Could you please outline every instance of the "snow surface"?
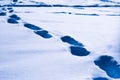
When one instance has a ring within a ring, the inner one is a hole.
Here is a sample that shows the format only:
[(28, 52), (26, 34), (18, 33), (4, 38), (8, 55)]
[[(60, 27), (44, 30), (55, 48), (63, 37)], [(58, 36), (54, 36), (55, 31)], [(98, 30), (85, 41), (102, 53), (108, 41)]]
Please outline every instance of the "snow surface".
[[(94, 64), (94, 61), (101, 56), (104, 55), (112, 56), (117, 62), (119, 65), (120, 63), (120, 59), (119, 61), (120, 56), (119, 51), (119, 40), (120, 16), (120, 8), (118, 7), (99, 8), (89, 7), (86, 8), (82, 7), (77, 8), (63, 7), (23, 7), (13, 7), (14, 11), (13, 13), (8, 13), (8, 11), (6, 16), (0, 16), (0, 46), (0, 80), (89, 80), (98, 79), (95, 77), (104, 77), (110, 80), (120, 80), (120, 78), (115, 79), (106, 74), (106, 72), (98, 67), (98, 66)], [(71, 44), (66, 43), (62, 41), (61, 40), (60, 38), (67, 35), (70, 36), (84, 45), (84, 48), (91, 52), (90, 53), (90, 54), (86, 56), (76, 56), (71, 54), (70, 49)], [(41, 36), (34, 33), (35, 30), (28, 28), (24, 26), (24, 23), (30, 23), (35, 25), (38, 26), (44, 30), (49, 31), (47, 32), (53, 36), (54, 37), (48, 38), (44, 38)], [(17, 24), (9, 23), (6, 21), (10, 18), (9, 16), (13, 14), (15, 14), (21, 18), (21, 19), (16, 21), (20, 22)]]
[(113, 5), (117, 4), (118, 5), (119, 4), (120, 6), (120, 0), (28, 0), (29, 3), (29, 1), (38, 2), (43, 2), (47, 4), (52, 4), (50, 5), (55, 4), (69, 5), (96, 5), (94, 4), (103, 5)]

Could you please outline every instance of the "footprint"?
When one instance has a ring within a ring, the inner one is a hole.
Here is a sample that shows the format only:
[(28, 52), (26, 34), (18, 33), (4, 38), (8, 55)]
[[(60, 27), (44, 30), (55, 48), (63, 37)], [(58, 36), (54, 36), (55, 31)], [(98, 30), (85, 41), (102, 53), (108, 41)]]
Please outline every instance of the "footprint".
[(110, 80), (104, 77), (95, 77), (97, 78), (93, 78), (93, 80)]
[(12, 18), (10, 18), (6, 21), (9, 23), (13, 24), (17, 24), (20, 23), (16, 20)]
[(96, 65), (101, 69), (105, 71), (109, 77), (117, 79), (118, 78), (120, 78), (120, 66), (117, 61), (114, 60), (113, 57), (105, 55), (104, 55), (102, 56), (101, 56), (97, 59), (94, 61), (95, 65)]
[(35, 25), (28, 23), (24, 23), (24, 27), (34, 30), (40, 30), (43, 29)]
[(0, 16), (6, 16), (6, 12), (0, 12)]
[(86, 56), (90, 54), (90, 52), (85, 49), (85, 48), (77, 46), (70, 46), (70, 51), (73, 55), (80, 56)]
[(1, 9), (2, 11), (6, 11), (6, 10), (5, 6), (2, 6)]
[(13, 2), (17, 2), (19, 0), (13, 0)]
[(61, 37), (61, 40), (64, 42), (71, 44), (71, 45), (83, 47), (84, 45), (81, 43), (77, 41), (73, 38), (69, 36), (65, 36)]
[(14, 10), (9, 10), (9, 14), (10, 13), (14, 12)]
[(12, 15), (8, 17), (12, 18), (16, 20), (18, 20), (22, 19), (15, 14)]
[(43, 31), (34, 31), (34, 33), (42, 37), (48, 39), (46, 38), (51, 38), (52, 36), (53, 35), (49, 34), (49, 32), (45, 30), (41, 30)]
[(7, 9), (9, 13), (15, 12), (14, 11), (12, 7), (8, 7)]
[(11, 7), (6, 8), (9, 10), (10, 10), (14, 9)]

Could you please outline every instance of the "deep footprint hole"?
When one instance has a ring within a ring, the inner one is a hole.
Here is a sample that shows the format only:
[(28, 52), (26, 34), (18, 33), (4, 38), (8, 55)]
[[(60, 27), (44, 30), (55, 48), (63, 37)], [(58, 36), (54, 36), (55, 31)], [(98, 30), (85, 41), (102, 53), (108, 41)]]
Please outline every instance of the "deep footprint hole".
[(95, 65), (96, 65), (101, 69), (105, 71), (109, 77), (117, 79), (118, 78), (120, 78), (120, 64), (118, 64), (118, 62), (113, 59), (113, 57), (105, 55), (104, 56), (100, 56), (98, 59), (94, 60)]
[(0, 12), (0, 16), (6, 16), (6, 12)]
[(12, 15), (8, 17), (12, 18), (16, 20), (18, 20), (22, 19), (15, 14)]
[(28, 23), (24, 23), (24, 27), (34, 30), (41, 30), (43, 29), (35, 25)]
[(61, 40), (64, 42), (68, 43), (72, 45), (79, 46), (83, 47), (84, 45), (73, 38), (69, 36), (64, 36), (60, 38), (62, 39)]
[(97, 78), (93, 78), (93, 80), (110, 80), (108, 78), (102, 77), (95, 77)]
[(6, 21), (9, 23), (13, 24), (17, 24), (20, 23), (16, 20), (12, 18), (10, 18)]
[(70, 51), (72, 55), (81, 56), (86, 56), (90, 54), (90, 53), (91, 52), (86, 49), (82, 47), (76, 46), (70, 46)]
[(44, 30), (40, 31), (34, 31), (34, 33), (42, 37), (47, 39), (48, 38), (52, 38), (52, 37), (51, 33), (50, 35), (48, 31)]

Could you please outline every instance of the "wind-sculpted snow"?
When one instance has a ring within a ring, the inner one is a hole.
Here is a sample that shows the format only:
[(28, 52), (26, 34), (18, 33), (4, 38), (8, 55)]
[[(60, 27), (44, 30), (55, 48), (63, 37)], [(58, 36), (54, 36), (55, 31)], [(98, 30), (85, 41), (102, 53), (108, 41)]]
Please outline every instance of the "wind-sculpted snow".
[(113, 78), (117, 78), (115, 79), (120, 78), (120, 64), (118, 64), (118, 62), (114, 60), (114, 58), (110, 56), (104, 55), (105, 56), (101, 56), (96, 60), (94, 61), (95, 65), (97, 65), (100, 69), (104, 70), (107, 74), (109, 76)]

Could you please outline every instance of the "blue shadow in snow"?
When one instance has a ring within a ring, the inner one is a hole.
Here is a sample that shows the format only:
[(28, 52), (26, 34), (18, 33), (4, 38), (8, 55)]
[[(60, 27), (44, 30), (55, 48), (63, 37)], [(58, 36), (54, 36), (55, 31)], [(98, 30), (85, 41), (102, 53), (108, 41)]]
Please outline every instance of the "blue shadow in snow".
[(74, 7), (72, 8), (79, 9), (85, 9), (82, 7)]
[(47, 38), (52, 38), (52, 37), (51, 33), (50, 35), (48, 31), (44, 30), (40, 31), (34, 31), (34, 33), (44, 38), (49, 39)]
[(54, 12), (52, 13), (59, 14), (69, 14), (78, 15), (91, 16), (99, 16), (99, 14), (86, 14), (78, 13), (66, 12)]
[(93, 80), (110, 80), (104, 77), (95, 77), (97, 78), (93, 78)]
[(17, 2), (19, 0), (13, 0), (13, 2)]
[(10, 18), (6, 21), (9, 23), (13, 24), (17, 24), (20, 23), (16, 20), (12, 18)]
[(72, 45), (83, 47), (84, 45), (81, 43), (77, 41), (73, 38), (69, 36), (65, 36), (61, 37), (62, 42), (64, 42), (68, 43)]
[(59, 14), (72, 14), (72, 12), (54, 12), (52, 13)]
[(99, 14), (87, 14), (75, 13), (75, 15), (79, 15), (90, 16), (99, 16)]
[(14, 12), (14, 10), (9, 10), (9, 14), (10, 13)]
[(8, 17), (10, 18), (6, 21), (9, 23), (14, 24), (20, 23), (16, 20), (18, 20), (22, 19), (15, 14), (12, 15)]
[(85, 49), (85, 48), (77, 46), (70, 46), (70, 50), (73, 55), (80, 56), (86, 56), (90, 54), (90, 52)]
[(14, 9), (11, 7), (6, 8), (9, 10), (10, 10)]
[(28, 23), (24, 23), (24, 27), (34, 30), (40, 30), (43, 29), (35, 25)]
[(9, 7), (7, 8), (9, 13), (15, 12), (14, 11), (12, 7), (11, 7)]
[(8, 17), (12, 18), (16, 20), (18, 20), (22, 19), (15, 14), (12, 15)]
[(105, 55), (104, 56), (100, 56), (97, 60), (94, 61), (95, 65), (96, 65), (101, 69), (105, 71), (109, 77), (117, 79), (118, 78), (120, 78), (120, 66), (117, 62), (117, 61), (114, 60), (113, 57)]
[(0, 16), (6, 16), (6, 12), (0, 12)]

